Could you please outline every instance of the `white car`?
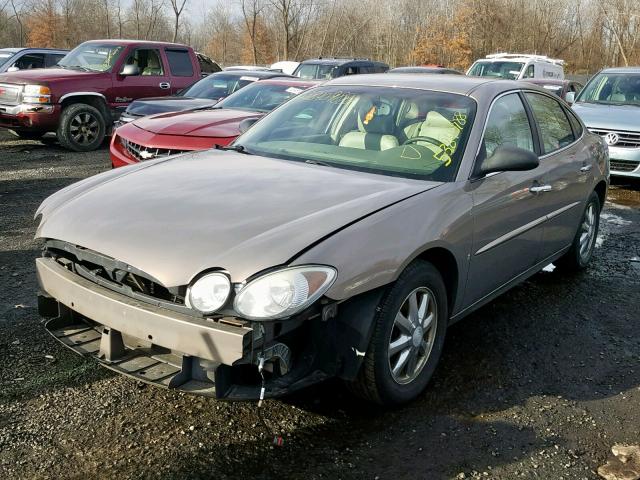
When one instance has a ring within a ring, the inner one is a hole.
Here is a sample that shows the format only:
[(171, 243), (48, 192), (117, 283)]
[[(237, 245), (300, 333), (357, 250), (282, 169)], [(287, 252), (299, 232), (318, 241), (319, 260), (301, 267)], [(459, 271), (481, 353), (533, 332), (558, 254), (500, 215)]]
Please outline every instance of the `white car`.
[(270, 68), (272, 70), (278, 70), (288, 75), (293, 75), (293, 73), (301, 62), (289, 61), (280, 61), (271, 65)]
[(537, 55), (499, 53), (488, 55), (483, 59), (476, 60), (466, 73), (471, 76), (502, 78), (513, 80), (530, 79), (564, 79), (563, 60), (549, 58), (545, 56)]

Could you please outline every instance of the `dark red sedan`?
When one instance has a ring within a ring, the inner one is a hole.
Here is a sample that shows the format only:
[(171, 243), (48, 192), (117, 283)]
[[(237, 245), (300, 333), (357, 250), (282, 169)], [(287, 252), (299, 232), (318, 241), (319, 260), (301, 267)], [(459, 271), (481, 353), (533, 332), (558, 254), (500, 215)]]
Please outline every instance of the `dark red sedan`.
[(112, 136), (110, 154), (113, 168), (119, 167), (162, 156), (173, 155), (189, 151), (204, 150), (220, 145), (229, 145), (240, 133), (240, 123), (246, 119), (258, 119), (297, 94), (319, 83), (294, 79), (281, 79), (256, 82), (238, 91), (212, 107), (179, 112), (166, 113), (145, 117), (119, 127)]

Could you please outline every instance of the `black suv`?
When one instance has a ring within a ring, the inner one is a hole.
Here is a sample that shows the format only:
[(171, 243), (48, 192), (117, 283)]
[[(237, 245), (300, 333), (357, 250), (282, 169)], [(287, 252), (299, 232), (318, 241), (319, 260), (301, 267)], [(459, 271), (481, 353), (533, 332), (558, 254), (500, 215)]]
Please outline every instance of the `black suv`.
[(370, 59), (324, 58), (321, 57), (316, 59), (311, 59), (301, 62), (293, 74), (303, 79), (318, 79), (323, 80), (335, 78), (347, 75), (373, 73), (383, 73), (390, 69), (386, 63), (368, 60)]
[(46, 68), (54, 66), (68, 53), (68, 50), (60, 49), (36, 48), (2, 48), (0, 51), (0, 73), (37, 68)]

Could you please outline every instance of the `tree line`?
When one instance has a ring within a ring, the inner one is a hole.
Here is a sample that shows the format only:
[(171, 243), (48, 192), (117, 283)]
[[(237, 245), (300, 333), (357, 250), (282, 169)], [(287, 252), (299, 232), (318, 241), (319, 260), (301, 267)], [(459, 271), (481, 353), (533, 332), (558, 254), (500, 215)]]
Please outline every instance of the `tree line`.
[(83, 41), (99, 38), (126, 38), (175, 41), (188, 44), (224, 65), (244, 63), (267, 64), (280, 60), (299, 60), (312, 57), (365, 57), (383, 61), (391, 65), (440, 64), (464, 70), (477, 58), (500, 51), (540, 54), (565, 59), (568, 71), (576, 73), (592, 73), (605, 66), (640, 65), (640, 0), (443, 0), (0, 0), (0, 47), (30, 46), (72, 48)]

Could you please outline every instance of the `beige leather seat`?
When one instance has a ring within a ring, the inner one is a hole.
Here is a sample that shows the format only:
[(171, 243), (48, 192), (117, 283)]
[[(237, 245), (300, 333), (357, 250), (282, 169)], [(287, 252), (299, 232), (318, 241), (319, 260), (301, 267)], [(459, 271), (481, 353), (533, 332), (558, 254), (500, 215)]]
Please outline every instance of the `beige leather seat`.
[[(357, 116), (358, 130), (346, 133), (339, 142), (339, 146), (353, 148), (382, 151), (399, 146), (398, 140), (395, 136), (388, 133), (394, 131), (391, 127), (392, 117), (390, 114), (383, 114), (379, 110), (385, 107), (376, 107), (376, 111), (371, 116), (371, 111), (374, 106), (370, 103), (359, 107)], [(367, 119), (368, 114), (372, 117)]]
[(147, 59), (147, 63), (146, 67), (142, 70), (142, 75), (149, 75), (147, 76), (156, 75), (162, 75), (162, 68), (158, 56), (154, 52), (150, 52)]
[(413, 123), (404, 128), (404, 132), (408, 139), (421, 136), (429, 137), (439, 141), (443, 144), (448, 145), (459, 136), (459, 130), (449, 120), (439, 113), (435, 111), (430, 111), (423, 122)]

